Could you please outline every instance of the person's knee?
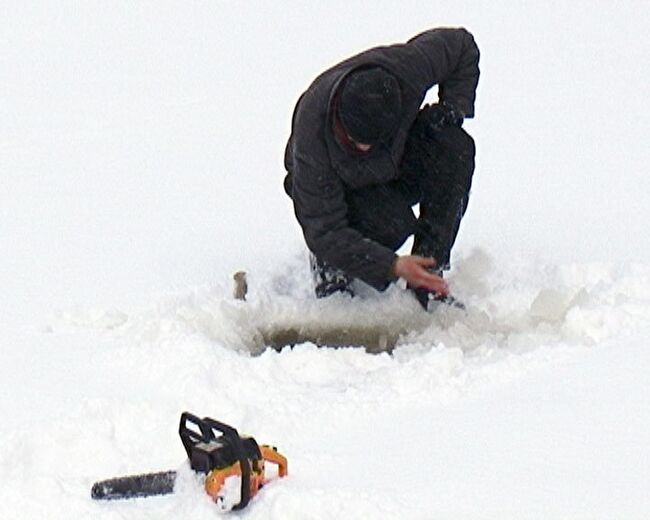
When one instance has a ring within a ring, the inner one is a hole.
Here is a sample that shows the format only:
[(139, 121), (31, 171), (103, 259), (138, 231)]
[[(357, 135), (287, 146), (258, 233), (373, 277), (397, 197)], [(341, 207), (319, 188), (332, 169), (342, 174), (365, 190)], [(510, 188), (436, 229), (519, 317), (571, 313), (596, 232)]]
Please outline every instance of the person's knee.
[(347, 199), (349, 211), (348, 217), (350, 226), (359, 231), (366, 237), (376, 241), (393, 250), (398, 249), (414, 231), (416, 219), (410, 205), (401, 192), (391, 187), (379, 185), (348, 194)]
[(443, 147), (457, 156), (465, 159), (474, 158), (476, 152), (474, 140), (464, 129), (454, 126), (447, 126), (440, 130), (436, 140), (437, 145)]
[(361, 221), (357, 221), (355, 227), (366, 237), (378, 242), (391, 250), (395, 251), (414, 233), (416, 221), (417, 221), (410, 207), (397, 209), (400, 205), (396, 203), (396, 207), (392, 208), (388, 207), (378, 208), (376, 214), (372, 216), (367, 215), (365, 219)]

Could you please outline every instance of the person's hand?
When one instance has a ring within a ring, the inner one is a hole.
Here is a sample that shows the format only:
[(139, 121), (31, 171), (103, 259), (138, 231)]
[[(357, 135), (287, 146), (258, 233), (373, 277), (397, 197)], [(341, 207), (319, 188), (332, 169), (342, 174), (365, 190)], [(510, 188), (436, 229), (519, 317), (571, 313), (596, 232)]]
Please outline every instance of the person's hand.
[(464, 120), (464, 115), (457, 109), (453, 105), (444, 103), (435, 104), (429, 105), (424, 109), (426, 112), (429, 131), (436, 133), (446, 126), (454, 126), (461, 127)]
[(436, 265), (436, 260), (433, 258), (429, 258), (416, 255), (408, 255), (406, 256), (398, 256), (393, 264), (393, 274), (398, 277), (406, 280), (411, 287), (416, 288), (423, 288), (436, 293), (442, 296), (447, 296), (449, 293), (448, 285), (442, 277), (432, 272)]

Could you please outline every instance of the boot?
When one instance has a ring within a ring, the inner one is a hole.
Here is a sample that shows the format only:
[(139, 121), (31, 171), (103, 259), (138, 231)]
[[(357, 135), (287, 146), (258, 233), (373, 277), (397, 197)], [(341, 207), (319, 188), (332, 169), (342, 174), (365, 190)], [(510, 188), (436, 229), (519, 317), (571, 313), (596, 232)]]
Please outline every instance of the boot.
[(317, 298), (323, 298), (338, 292), (346, 293), (354, 297), (354, 292), (351, 287), (351, 279), (344, 271), (332, 267), (316, 258), (314, 254), (310, 252), (310, 265), (315, 291)]

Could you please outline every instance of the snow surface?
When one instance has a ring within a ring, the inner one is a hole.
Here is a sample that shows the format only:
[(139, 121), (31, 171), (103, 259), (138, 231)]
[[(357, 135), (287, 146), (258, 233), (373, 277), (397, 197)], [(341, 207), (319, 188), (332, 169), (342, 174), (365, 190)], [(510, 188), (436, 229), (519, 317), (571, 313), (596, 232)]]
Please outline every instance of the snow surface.
[[(176, 426), (182, 410), (214, 417), (277, 447), (289, 458), (289, 477), (265, 487), (238, 519), (647, 518), (650, 514), (650, 351), (650, 239), (647, 229), (648, 174), (650, 15), (646, 2), (420, 2), (326, 3), (22, 2), (8, 0), (0, 3), (0, 381), (0, 519), (215, 518), (218, 514), (185, 464)], [(469, 305), (467, 315), (451, 309), (426, 317), (400, 288), (352, 301), (343, 297), (317, 302), (311, 298), (303, 240), (281, 186), (283, 150), (296, 97), (322, 69), (365, 47), (404, 40), (432, 26), (467, 26), (483, 51), (476, 117), (465, 125), (478, 143), (477, 167), (472, 200), (460, 234), (449, 279), (455, 293)], [(289, 325), (298, 321), (412, 329), (392, 354), (369, 355), (360, 349), (320, 349), (309, 343), (279, 353), (260, 348), (259, 328)], [(176, 495), (110, 504), (90, 500), (91, 483), (104, 477), (174, 468), (181, 470)], [(232, 274), (240, 268), (249, 271), (250, 298), (246, 304), (232, 300)]]

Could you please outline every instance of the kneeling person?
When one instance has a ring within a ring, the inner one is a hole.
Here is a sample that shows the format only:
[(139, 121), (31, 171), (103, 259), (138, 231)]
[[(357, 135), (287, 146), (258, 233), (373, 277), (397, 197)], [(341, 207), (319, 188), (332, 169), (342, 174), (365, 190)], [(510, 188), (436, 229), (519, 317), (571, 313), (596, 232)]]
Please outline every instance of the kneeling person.
[[(475, 150), (472, 138), (461, 128), (464, 118), (473, 117), (475, 94), (479, 76), (479, 52), (471, 34), (463, 29), (432, 29), (402, 44), (374, 48), (348, 59), (321, 74), (300, 98), (294, 111), (291, 135), (285, 152), (285, 189), (293, 201), (295, 213), (312, 256), (311, 261), (316, 279), (316, 294), (320, 297), (339, 291), (351, 292), (349, 281), (358, 278), (381, 291), (398, 278), (404, 278), (425, 309), (430, 298), (452, 302), (442, 271), (449, 268), (450, 253), (467, 206), (473, 171)], [(435, 85), (439, 86), (440, 103), (422, 107), (425, 94)], [(399, 256), (395, 253), (412, 234), (414, 238), (412, 254)], [(415, 217), (411, 207), (419, 203), (419, 218)]]

